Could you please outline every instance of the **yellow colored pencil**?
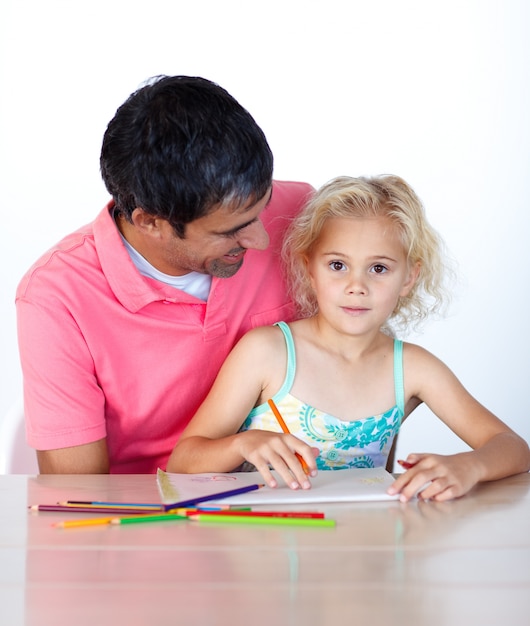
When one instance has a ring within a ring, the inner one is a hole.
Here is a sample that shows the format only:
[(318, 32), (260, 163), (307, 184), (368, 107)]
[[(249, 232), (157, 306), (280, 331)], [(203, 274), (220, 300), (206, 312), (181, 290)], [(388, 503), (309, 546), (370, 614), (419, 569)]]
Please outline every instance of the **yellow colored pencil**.
[(52, 524), (52, 526), (59, 528), (66, 528), (83, 527), (97, 525), (106, 525), (111, 523), (111, 521), (115, 518), (110, 517), (89, 519), (91, 518), (76, 520), (68, 520)]

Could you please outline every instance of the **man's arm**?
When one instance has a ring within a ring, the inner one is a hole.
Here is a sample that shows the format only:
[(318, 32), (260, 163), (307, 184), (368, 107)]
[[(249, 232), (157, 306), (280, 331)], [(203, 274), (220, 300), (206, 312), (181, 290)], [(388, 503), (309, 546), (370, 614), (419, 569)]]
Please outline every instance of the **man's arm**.
[[(94, 372), (94, 362), (85, 338), (67, 306), (61, 303), (55, 293), (45, 294), (44, 287), (38, 285), (36, 301), (18, 294), (17, 305), (19, 349), (24, 380), (24, 406), (28, 444), (37, 451), (37, 459), (40, 473), (100, 473), (109, 471), (109, 464), (104, 415), (105, 401)], [(56, 302), (54, 308), (50, 301)]]
[(106, 439), (102, 439), (92, 443), (60, 449), (43, 451), (37, 451), (37, 456), (40, 474), (100, 474), (109, 472), (109, 463)]

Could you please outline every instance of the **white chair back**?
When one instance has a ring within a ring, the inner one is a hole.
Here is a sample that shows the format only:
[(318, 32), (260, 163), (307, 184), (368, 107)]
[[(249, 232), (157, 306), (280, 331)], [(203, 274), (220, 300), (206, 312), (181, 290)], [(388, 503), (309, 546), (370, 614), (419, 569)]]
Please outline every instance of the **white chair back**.
[(0, 422), (0, 475), (5, 474), (38, 474), (38, 467), (35, 450), (29, 447), (25, 438), (25, 430), (23, 404), (22, 400), (17, 400), (9, 409)]

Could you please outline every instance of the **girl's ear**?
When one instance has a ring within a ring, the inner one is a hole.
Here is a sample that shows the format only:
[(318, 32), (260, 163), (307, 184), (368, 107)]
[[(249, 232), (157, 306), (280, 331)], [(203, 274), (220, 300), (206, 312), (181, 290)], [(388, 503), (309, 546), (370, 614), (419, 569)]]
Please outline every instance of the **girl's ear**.
[(309, 280), (310, 285), (314, 293), (315, 289), (315, 286), (313, 277), (312, 273), (310, 269), (310, 260), (306, 254), (302, 258), (302, 263), (303, 263), (305, 267), (305, 271)]
[(421, 264), (419, 260), (409, 268), (409, 272), (404, 283), (400, 292), (400, 297), (404, 297), (408, 295), (416, 282), (418, 278), (421, 268)]

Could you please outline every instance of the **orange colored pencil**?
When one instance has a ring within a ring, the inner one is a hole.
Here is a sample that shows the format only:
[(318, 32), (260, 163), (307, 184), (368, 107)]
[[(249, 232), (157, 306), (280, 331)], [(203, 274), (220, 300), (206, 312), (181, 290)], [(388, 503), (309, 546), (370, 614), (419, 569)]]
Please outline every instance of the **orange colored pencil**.
[[(269, 398), (268, 403), (276, 418), (283, 432), (287, 434), (291, 434), (282, 416), (273, 400)], [(295, 453), (295, 454), (302, 466), (307, 476), (310, 472), (309, 468), (303, 457), (299, 453)]]

